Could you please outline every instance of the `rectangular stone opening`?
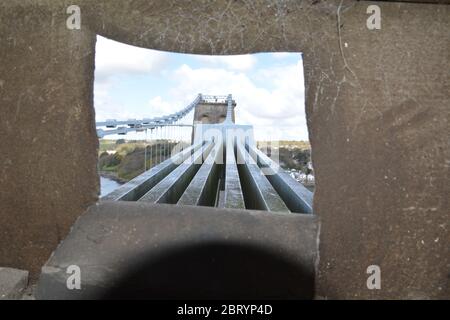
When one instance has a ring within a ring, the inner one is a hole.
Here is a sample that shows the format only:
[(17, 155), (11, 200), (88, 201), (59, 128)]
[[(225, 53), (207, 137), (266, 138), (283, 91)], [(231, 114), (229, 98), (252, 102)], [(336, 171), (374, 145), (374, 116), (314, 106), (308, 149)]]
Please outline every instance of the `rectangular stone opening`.
[[(163, 203), (303, 213), (312, 213), (312, 196), (301, 184), (313, 191), (314, 186), (304, 102), (303, 62), (301, 53), (266, 53), (232, 56), (207, 56), (164, 52), (130, 46), (97, 36), (94, 100), (97, 131), (100, 141), (98, 169), (101, 177), (101, 196), (103, 200), (145, 201)], [(235, 138), (230, 145), (227, 141), (227, 133), (234, 129), (244, 131), (244, 138)], [(212, 166), (207, 159), (209, 154), (221, 160)], [(244, 154), (248, 158), (244, 164), (236, 160)], [(298, 200), (306, 195), (307, 207)], [(180, 163), (174, 163), (173, 158), (177, 153)], [(198, 155), (201, 162), (192, 165)], [(215, 139), (211, 145), (204, 146), (211, 139)], [(276, 165), (276, 172), (268, 172)], [(295, 187), (295, 179), (302, 187)]]

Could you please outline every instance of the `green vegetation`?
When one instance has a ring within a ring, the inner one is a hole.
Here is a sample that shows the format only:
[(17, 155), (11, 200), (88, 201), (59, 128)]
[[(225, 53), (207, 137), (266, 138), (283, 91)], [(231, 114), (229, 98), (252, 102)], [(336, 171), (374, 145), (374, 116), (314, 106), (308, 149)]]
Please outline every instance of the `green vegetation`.
[[(125, 139), (113, 140), (100, 139), (98, 169), (101, 174), (125, 183), (144, 172), (146, 166), (147, 170), (170, 157), (172, 149), (179, 143), (176, 142), (163, 140), (153, 141), (149, 144), (145, 144), (143, 141), (123, 140)], [(278, 152), (281, 167), (288, 170), (293, 169), (300, 171), (306, 174), (312, 174), (307, 164), (311, 161), (310, 146), (308, 141), (280, 141), (277, 146), (272, 143), (265, 141), (259, 141), (257, 146), (269, 155), (273, 152)], [(274, 146), (273, 150), (270, 146)]]
[(178, 144), (177, 142), (162, 140), (154, 141), (150, 144), (146, 144), (141, 141), (126, 141), (122, 139), (118, 140), (100, 140), (98, 167), (99, 173), (123, 182), (127, 182), (145, 171), (145, 167), (149, 169), (170, 157), (172, 149)]
[(287, 170), (294, 169), (302, 172), (308, 175), (312, 173), (312, 172), (308, 165), (311, 160), (311, 149), (310, 145), (308, 141), (279, 141), (277, 145), (272, 142), (268, 141), (258, 141), (258, 148), (259, 148), (269, 155), (273, 153), (278, 152), (279, 163), (282, 168)]
[[(309, 141), (305, 141), (285, 140), (281, 140), (276, 142), (280, 148), (291, 149), (289, 148), (294, 148), (302, 150), (310, 150), (311, 148)], [(262, 147), (266, 147), (274, 144), (274, 142), (272, 141), (258, 141), (257, 143), (259, 148)]]
[(105, 152), (107, 150), (113, 150), (116, 144), (114, 140), (99, 140), (99, 153)]

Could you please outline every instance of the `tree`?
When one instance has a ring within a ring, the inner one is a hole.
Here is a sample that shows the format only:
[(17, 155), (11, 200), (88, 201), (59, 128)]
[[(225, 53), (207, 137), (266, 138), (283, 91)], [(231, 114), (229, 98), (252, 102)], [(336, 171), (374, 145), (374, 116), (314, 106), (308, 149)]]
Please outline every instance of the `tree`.
[(116, 145), (124, 144), (126, 142), (125, 139), (119, 139), (116, 141)]

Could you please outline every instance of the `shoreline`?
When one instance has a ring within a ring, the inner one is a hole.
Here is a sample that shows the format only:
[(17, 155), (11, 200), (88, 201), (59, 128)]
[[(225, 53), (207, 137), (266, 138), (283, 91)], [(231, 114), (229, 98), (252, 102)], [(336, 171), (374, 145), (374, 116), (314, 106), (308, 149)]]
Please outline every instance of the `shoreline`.
[(128, 182), (128, 181), (125, 180), (118, 177), (117, 176), (117, 175), (111, 172), (103, 171), (99, 171), (98, 174), (102, 177), (112, 180), (120, 184), (124, 184)]

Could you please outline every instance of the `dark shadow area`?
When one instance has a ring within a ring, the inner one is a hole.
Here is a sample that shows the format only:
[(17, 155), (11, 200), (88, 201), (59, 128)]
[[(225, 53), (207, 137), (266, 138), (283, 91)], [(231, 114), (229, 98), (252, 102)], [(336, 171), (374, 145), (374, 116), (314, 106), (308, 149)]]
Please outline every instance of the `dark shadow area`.
[(235, 244), (216, 242), (175, 248), (145, 259), (141, 258), (144, 262), (137, 267), (130, 268), (128, 273), (122, 276), (114, 287), (105, 294), (101, 299), (312, 299), (314, 295), (314, 276), (312, 271), (268, 249), (240, 243)]

